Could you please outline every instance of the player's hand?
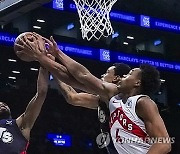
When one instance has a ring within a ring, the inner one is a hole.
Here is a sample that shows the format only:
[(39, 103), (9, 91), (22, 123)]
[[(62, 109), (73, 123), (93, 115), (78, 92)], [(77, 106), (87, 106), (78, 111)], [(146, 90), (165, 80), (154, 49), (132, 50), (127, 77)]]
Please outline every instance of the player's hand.
[(48, 50), (53, 50), (53, 43), (51, 41), (44, 37), (34, 32), (33, 33), (33, 34), (36, 38), (38, 41), (40, 50), (42, 50), (42, 52), (45, 48), (47, 56), (47, 57), (54, 61), (55, 61), (55, 55), (54, 57), (51, 53), (50, 54)]
[(55, 61), (55, 57), (53, 55), (49, 54), (47, 54), (47, 57), (54, 61)]
[(21, 50), (17, 51), (17, 56), (18, 54), (21, 55), (22, 53), (25, 54), (35, 60), (36, 60), (36, 59), (40, 53), (40, 51), (38, 49), (38, 45), (36, 40), (35, 37), (31, 36), (33, 37), (30, 37), (24, 36), (23, 40), (21, 37), (20, 40), (21, 44), (16, 44), (16, 47), (17, 45), (20, 49)]
[(46, 38), (41, 36), (38, 34), (34, 32), (32, 33), (37, 37), (38, 41), (40, 37), (41, 38), (45, 41), (45, 45), (47, 52), (55, 57), (57, 57), (59, 50), (57, 43), (55, 41), (51, 35), (50, 40)]

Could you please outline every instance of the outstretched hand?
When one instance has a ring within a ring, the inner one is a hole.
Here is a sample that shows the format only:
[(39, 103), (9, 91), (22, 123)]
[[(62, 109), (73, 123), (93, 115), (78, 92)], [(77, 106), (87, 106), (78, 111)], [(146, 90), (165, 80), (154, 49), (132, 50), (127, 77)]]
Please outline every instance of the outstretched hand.
[(22, 50), (17, 51), (17, 56), (19, 53), (19, 55), (23, 53), (24, 54), (28, 54), (26, 55), (34, 59), (35, 60), (39, 59), (37, 58), (40, 57), (41, 54), (45, 54), (46, 52), (45, 43), (43, 39), (41, 38), (37, 39), (36, 37), (32, 35), (31, 38), (30, 38), (25, 35), (23, 40), (21, 37), (20, 40), (22, 44), (14, 44), (17, 46)]
[(46, 38), (41, 36), (38, 34), (34, 32), (33, 31), (34, 36), (39, 40), (39, 38), (43, 39), (45, 41), (45, 45), (47, 52), (48, 53), (54, 56), (55, 57), (57, 57), (59, 50), (58, 46), (56, 42), (52, 36), (51, 35), (50, 40)]

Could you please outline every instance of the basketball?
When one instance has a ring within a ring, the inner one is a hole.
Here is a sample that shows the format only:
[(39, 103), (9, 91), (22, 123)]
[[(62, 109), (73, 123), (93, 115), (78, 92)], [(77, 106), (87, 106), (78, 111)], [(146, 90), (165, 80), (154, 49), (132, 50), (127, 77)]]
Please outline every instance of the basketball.
[(31, 36), (33, 35), (32, 32), (25, 32), (21, 34), (16, 38), (16, 39), (14, 43), (14, 50), (16, 55), (22, 60), (27, 62), (34, 61), (34, 59), (26, 54), (27, 51), (24, 51), (24, 50), (20, 53), (17, 54), (17, 51), (21, 51), (21, 48), (15, 44), (23, 45), (23, 44), (20, 39), (24, 40), (24, 36), (26, 36), (31, 42)]

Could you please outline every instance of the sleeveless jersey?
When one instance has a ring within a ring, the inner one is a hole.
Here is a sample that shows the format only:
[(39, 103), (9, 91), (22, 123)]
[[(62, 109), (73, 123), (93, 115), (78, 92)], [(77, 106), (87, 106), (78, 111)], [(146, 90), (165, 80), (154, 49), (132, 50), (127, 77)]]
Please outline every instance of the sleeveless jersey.
[(148, 97), (144, 95), (137, 95), (135, 96), (129, 97), (126, 102), (127, 103), (123, 103), (122, 98), (121, 100), (119, 96), (115, 96), (111, 98), (109, 103), (110, 117), (110, 122), (111, 134), (114, 145), (119, 154), (146, 154), (151, 146), (152, 145), (147, 142), (148, 137), (149, 137), (146, 131), (144, 122), (138, 117), (135, 110), (136, 108), (136, 104), (139, 98), (142, 97)]
[(97, 143), (99, 148), (103, 150), (104, 153), (111, 154), (118, 154), (113, 144), (112, 139), (110, 133), (109, 121), (110, 119), (110, 113), (108, 108), (106, 104), (107, 103), (101, 102), (99, 102), (98, 111), (98, 117), (99, 121), (100, 133), (97, 138)]
[(27, 147), (28, 143), (27, 139), (22, 135), (22, 133), (18, 127), (15, 119), (2, 119), (4, 120), (0, 120), (0, 154), (26, 154)]

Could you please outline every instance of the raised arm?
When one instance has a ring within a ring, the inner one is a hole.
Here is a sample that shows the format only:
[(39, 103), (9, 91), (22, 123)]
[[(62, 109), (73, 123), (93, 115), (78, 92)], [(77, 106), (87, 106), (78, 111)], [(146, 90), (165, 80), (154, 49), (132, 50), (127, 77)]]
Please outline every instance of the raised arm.
[[(62, 65), (57, 63), (53, 61), (49, 58), (46, 55), (44, 50), (46, 50), (45, 47), (42, 51), (42, 48), (38, 48), (44, 44), (45, 44), (41, 37), (39, 36), (40, 35), (36, 36), (36, 40), (32, 35), (33, 41), (33, 42), (28, 40), (25, 36), (25, 41), (24, 43), (22, 39), (23, 45), (22, 50), (24, 46), (28, 52), (28, 55), (30, 55), (35, 59), (33, 60), (39, 61), (41, 65), (48, 69), (52, 74), (56, 76), (62, 81), (70, 85), (79, 89), (81, 89), (94, 94), (100, 95), (103, 101), (107, 103), (112, 96), (118, 93), (118, 89), (116, 84), (108, 83), (104, 82), (97, 78), (93, 75), (82, 65), (78, 63), (66, 55), (61, 51), (59, 50), (55, 41), (51, 38), (52, 43), (50, 43), (49, 42), (50, 49), (49, 51), (55, 52), (57, 53), (56, 57), (60, 60), (61, 60), (62, 64), (66, 67), (67, 71), (68, 72), (78, 81), (78, 85), (74, 86), (72, 83), (68, 83), (67, 78), (62, 78), (61, 73), (60, 75), (61, 71)], [(52, 48), (51, 45), (51, 44), (52, 44)]]
[[(86, 91), (90, 91), (91, 92), (95, 94), (100, 95), (102, 99), (106, 102), (108, 102), (111, 97), (118, 93), (118, 90), (117, 85), (110, 83), (104, 82), (92, 75), (89, 70), (82, 65), (75, 61), (65, 54), (58, 48), (57, 44), (51, 36), (51, 42), (48, 41), (50, 40), (45, 39), (51, 47), (49, 51), (56, 57), (60, 60), (62, 64), (66, 67), (68, 71), (77, 81), (86, 86)], [(38, 61), (41, 61), (39, 58)], [(88, 87), (88, 90), (87, 89)]]
[(140, 98), (137, 104), (137, 113), (144, 121), (147, 132), (151, 138), (157, 139), (156, 142), (151, 147), (148, 152), (148, 154), (166, 154), (170, 152), (171, 146), (170, 139), (164, 123), (158, 111), (158, 109), (156, 105), (153, 101), (146, 97), (141, 97), (143, 98)]
[(97, 109), (99, 101), (99, 96), (91, 94), (85, 93), (78, 93), (70, 86), (61, 81), (57, 78), (55, 77), (56, 80), (59, 86), (59, 88), (62, 94), (68, 103), (75, 106), (79, 106), (92, 109)]
[[(27, 54), (28, 57), (29, 55), (32, 59), (37, 60), (39, 61), (41, 65), (47, 69), (51, 74), (55, 76), (62, 81), (76, 88), (80, 89), (85, 90), (84, 85), (78, 82), (77, 81), (68, 71), (66, 67), (56, 62), (55, 61), (55, 60), (51, 58), (53, 57), (47, 56), (51, 54), (47, 54), (45, 46), (45, 43), (42, 38), (39, 38), (38, 42), (32, 35), (33, 42), (29, 41), (27, 37), (25, 35), (24, 37), (24, 41), (22, 38), (21, 41), (23, 45), (18, 44), (14, 44), (19, 47), (20, 51), (16, 51), (18, 52), (16, 53), (21, 55), (22, 51), (24, 53), (22, 54)], [(27, 52), (24, 52), (25, 51)]]
[(48, 88), (48, 73), (46, 69), (44, 69), (41, 67), (39, 71), (39, 73), (37, 83), (37, 91), (35, 95), (31, 100), (27, 106), (25, 112), (20, 116), (16, 119), (16, 122), (18, 126), (21, 130), (26, 139), (30, 140), (29, 139), (30, 135), (30, 132), (36, 120), (39, 115), (43, 104), (45, 100)]

